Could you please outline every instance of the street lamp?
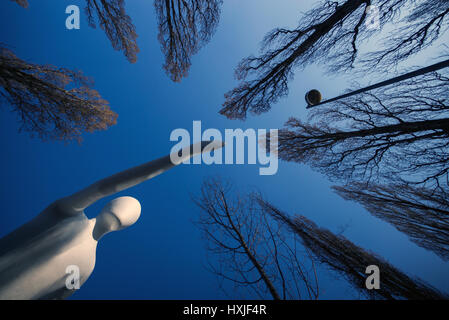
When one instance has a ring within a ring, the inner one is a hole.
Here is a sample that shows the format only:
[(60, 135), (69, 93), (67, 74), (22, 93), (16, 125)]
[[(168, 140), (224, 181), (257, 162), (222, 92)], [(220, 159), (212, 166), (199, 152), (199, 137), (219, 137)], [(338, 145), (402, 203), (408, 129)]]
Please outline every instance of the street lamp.
[(401, 81), (414, 77), (438, 70), (449, 66), (449, 59), (430, 66), (419, 69), (388, 80), (347, 93), (327, 100), (322, 101), (322, 97), (320, 92), (316, 89), (311, 90), (307, 92), (305, 98), (307, 105), (307, 109), (345, 98), (354, 95), (378, 88), (392, 84)]
[(318, 90), (314, 89), (308, 91), (305, 96), (305, 99), (307, 103), (308, 107), (311, 106), (316, 105), (320, 103), (322, 99), (322, 95), (321, 94)]

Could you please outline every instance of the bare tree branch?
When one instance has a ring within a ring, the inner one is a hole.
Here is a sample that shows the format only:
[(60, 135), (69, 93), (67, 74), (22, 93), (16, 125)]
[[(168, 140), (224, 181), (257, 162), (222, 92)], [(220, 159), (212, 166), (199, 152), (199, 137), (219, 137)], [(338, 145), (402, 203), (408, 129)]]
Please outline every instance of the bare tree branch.
[(16, 2), (18, 4), (22, 7), (24, 8), (28, 8), (29, 3), (28, 2), (27, 0), (10, 0)]
[(445, 0), (426, 0), (424, 1), (418, 1), (410, 13), (403, 20), (399, 27), (384, 40), (385, 46), (380, 50), (370, 53), (363, 60), (364, 70), (372, 70), (376, 68), (390, 68), (402, 61), (428, 47), (438, 39), (447, 31), (449, 24), (449, 2)]
[[(259, 114), (266, 112), (281, 98), (288, 94), (288, 83), (293, 76), (294, 69), (301, 69), (311, 63), (322, 63), (327, 66), (330, 72), (344, 71), (353, 68), (358, 61), (366, 68), (371, 68), (381, 62), (387, 67), (407, 58), (428, 46), (441, 36), (447, 30), (447, 18), (448, 2), (444, 0), (346, 0), (344, 1), (325, 1), (313, 9), (305, 13), (296, 29), (291, 30), (282, 28), (275, 29), (266, 35), (262, 47), (262, 52), (259, 57), (251, 56), (241, 61), (236, 70), (236, 78), (242, 82), (225, 95), (225, 101), (220, 113), (231, 119), (245, 119), (248, 112)], [(376, 6), (379, 10), (380, 27), (389, 22), (395, 22), (399, 16), (403, 15), (400, 21), (408, 24), (398, 32), (399, 36), (390, 41), (382, 51), (359, 59), (359, 46), (375, 31), (367, 27), (368, 18), (366, 10), (370, 6)]]
[[(411, 278), (375, 254), (357, 246), (341, 235), (336, 235), (328, 230), (319, 227), (314, 223), (305, 217), (299, 215), (292, 217), (282, 212), (262, 199), (259, 199), (259, 202), (266, 212), (272, 216), (285, 224), (302, 239), (303, 245), (309, 249), (317, 259), (345, 277), (350, 283), (364, 295), (370, 298), (379, 299), (410, 299), (414, 300), (435, 299), (449, 299), (449, 297), (419, 279), (415, 279)], [(381, 284), (380, 289), (372, 290), (367, 290), (365, 284), (366, 278), (365, 269), (371, 265), (375, 265), (380, 268), (381, 276)]]
[(315, 272), (315, 284), (311, 278), (299, 258), (300, 254), (296, 249), (295, 240), (284, 233), (280, 225), (264, 214), (257, 205), (254, 194), (232, 196), (232, 188), (230, 184), (223, 184), (217, 179), (210, 179), (205, 181), (201, 190), (201, 196), (194, 200), (202, 210), (202, 215), (197, 223), (207, 241), (208, 252), (219, 258), (219, 264), (210, 264), (209, 269), (221, 279), (234, 283), (236, 287), (252, 290), (261, 298), (266, 298), (267, 294), (276, 300), (283, 299), (298, 299), (303, 298), (316, 299), (318, 295), (318, 285)]
[(349, 185), (333, 187), (339, 195), (348, 200), (353, 200), (363, 205), (372, 215), (385, 221), (391, 224), (398, 230), (404, 233), (414, 242), (418, 245), (428, 250), (432, 251), (443, 259), (449, 262), (449, 202), (446, 194), (438, 191), (414, 187), (403, 184), (379, 185), (368, 185), (361, 183), (353, 183)]
[(163, 67), (172, 80), (176, 82), (181, 82), (182, 78), (187, 76), (191, 63), (191, 57), (199, 51), (211, 38), (215, 32), (220, 18), (220, 11), (222, 0), (157, 0), (154, 2), (156, 13), (158, 18), (159, 32), (158, 38), (161, 45), (162, 52), (165, 56), (165, 63)]
[(123, 51), (129, 62), (134, 63), (137, 61), (137, 54), (139, 50), (136, 39), (137, 39), (137, 34), (130, 18), (126, 13), (124, 0), (86, 0), (87, 4), (85, 11), (87, 15), (90, 27), (96, 28), (96, 24), (95, 20), (97, 20), (101, 28), (106, 34), (112, 45), (115, 50)]
[(287, 127), (279, 131), (279, 155), (284, 160), (310, 164), (310, 165), (334, 180), (344, 180), (369, 181), (373, 178), (391, 181), (402, 181), (448, 192), (449, 130), (449, 78), (438, 73), (433, 73), (399, 83), (383, 89), (340, 100), (312, 111), (307, 122), (292, 118), (286, 123)]
[(17, 113), (21, 123), (21, 129), (36, 135), (43, 140), (50, 139), (64, 140), (66, 141), (74, 139), (80, 141), (82, 132), (92, 132), (98, 130), (103, 130), (116, 123), (117, 114), (110, 110), (108, 102), (102, 98), (96, 90), (92, 89), (93, 83), (79, 71), (74, 71), (47, 65), (39, 65), (26, 62), (18, 58), (9, 50), (5, 48), (0, 48), (0, 101), (9, 105)]

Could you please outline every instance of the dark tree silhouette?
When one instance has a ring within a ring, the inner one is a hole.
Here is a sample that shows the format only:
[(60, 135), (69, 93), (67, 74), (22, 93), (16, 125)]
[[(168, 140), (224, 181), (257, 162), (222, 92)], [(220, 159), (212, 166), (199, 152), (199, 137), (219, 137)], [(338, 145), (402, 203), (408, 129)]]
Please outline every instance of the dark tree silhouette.
[(395, 65), (400, 61), (404, 60), (429, 46), (441, 36), (447, 30), (449, 23), (449, 2), (446, 0), (419, 0), (408, 15), (403, 19), (403, 23), (384, 39), (385, 46), (381, 49), (367, 55), (363, 62), (365, 69), (370, 69), (379, 68), (384, 69)]
[[(347, 0), (345, 1), (325, 1), (302, 16), (298, 27), (292, 30), (281, 28), (275, 29), (266, 35), (262, 45), (263, 51), (259, 57), (251, 56), (241, 61), (236, 70), (236, 78), (242, 81), (237, 87), (226, 94), (224, 103), (220, 113), (231, 119), (245, 119), (248, 111), (257, 114), (267, 112), (278, 99), (288, 94), (288, 82), (293, 76), (294, 69), (303, 67), (309, 64), (322, 62), (333, 72), (352, 68), (359, 60), (367, 69), (378, 65), (391, 66), (418, 52), (432, 43), (448, 29), (449, 2), (444, 0)], [(398, 35), (386, 41), (386, 46), (381, 51), (370, 54), (362, 59), (358, 58), (360, 44), (375, 31), (366, 25), (370, 20), (366, 10), (370, 5), (378, 7), (380, 27), (393, 20), (399, 27), (392, 34)]]
[(244, 195), (232, 194), (233, 190), (229, 183), (222, 183), (216, 179), (209, 179), (202, 185), (201, 194), (194, 202), (202, 209), (202, 213), (197, 223), (207, 241), (208, 252), (218, 257), (218, 263), (214, 264), (210, 263), (210, 270), (219, 277), (220, 281), (231, 281), (237, 287), (243, 290), (252, 290), (262, 299), (269, 297), (276, 299), (318, 299), (319, 292), (316, 272), (312, 261), (313, 277), (304, 265), (300, 258), (301, 253), (292, 234), (290, 233), (284, 234), (282, 226), (262, 212), (255, 201), (254, 194)]
[(181, 82), (182, 78), (187, 76), (191, 63), (191, 57), (195, 54), (208, 42), (209, 42), (215, 31), (219, 21), (222, 0), (154, 0), (155, 8), (158, 19), (159, 31), (158, 37), (162, 51), (165, 56), (165, 63), (163, 67), (172, 80), (176, 82)]
[(368, 181), (375, 177), (379, 181), (401, 181), (447, 192), (449, 185), (449, 103), (449, 78), (438, 73), (433, 73), (404, 81), (383, 89), (351, 97), (312, 109), (309, 120), (305, 122), (292, 118), (286, 123), (287, 127), (279, 131), (279, 156), (285, 160), (308, 164), (335, 180), (345, 180)]
[(22, 125), (21, 129), (35, 134), (42, 139), (75, 140), (80, 141), (82, 132), (91, 132), (97, 130), (102, 130), (116, 123), (117, 114), (110, 110), (108, 102), (102, 98), (96, 90), (92, 89), (92, 82), (79, 71), (74, 71), (49, 65), (39, 65), (26, 62), (15, 56), (10, 50), (0, 47), (0, 101), (10, 106), (17, 114)]
[(85, 10), (88, 18), (89, 25), (94, 28), (96, 27), (96, 19), (101, 28), (106, 34), (115, 50), (123, 51), (128, 60), (132, 63), (137, 62), (137, 54), (139, 50), (136, 39), (137, 39), (137, 34), (130, 18), (125, 12), (125, 0), (86, 0), (87, 5)]
[(354, 183), (344, 186), (333, 186), (334, 190), (345, 199), (357, 201), (365, 207), (372, 215), (381, 219), (391, 224), (398, 230), (404, 233), (414, 242), (418, 245), (435, 253), (445, 260), (449, 262), (449, 203), (446, 194), (434, 190), (412, 187), (404, 184), (382, 185), (368, 185), (361, 183)]
[[(187, 76), (191, 63), (191, 57), (199, 51), (205, 44), (209, 42), (215, 32), (219, 22), (222, 0), (155, 0), (154, 3), (158, 21), (159, 31), (158, 37), (165, 60), (164, 69), (173, 81), (180, 82), (182, 78)], [(137, 43), (137, 33), (131, 19), (125, 11), (125, 0), (86, 0), (87, 5), (85, 9), (90, 27), (96, 28), (96, 21), (105, 32), (115, 50), (123, 51), (128, 60), (132, 63), (136, 62), (139, 49)], [(29, 6), (27, 0), (13, 0), (23, 7)]]
[(10, 0), (15, 2), (26, 9), (28, 6), (29, 5), (27, 0)]
[[(449, 299), (449, 297), (419, 279), (413, 279), (402, 272), (377, 255), (362, 248), (356, 245), (341, 235), (336, 235), (328, 230), (319, 227), (314, 223), (305, 217), (299, 215), (292, 217), (282, 212), (259, 197), (258, 201), (268, 214), (290, 227), (292, 231), (298, 235), (302, 240), (303, 245), (308, 248), (317, 259), (345, 277), (351, 284), (363, 294), (370, 298), (379, 299), (410, 299), (414, 300), (435, 299)], [(380, 271), (380, 289), (372, 290), (367, 290), (365, 284), (366, 276), (365, 272), (368, 265), (376, 265)]]
[[(112, 45), (115, 50), (123, 51), (129, 62), (134, 63), (137, 61), (137, 55), (139, 51), (136, 39), (137, 39), (137, 34), (131, 19), (125, 12), (125, 0), (86, 0), (86, 6), (85, 11), (87, 15), (89, 26), (96, 29), (96, 19), (100, 27), (106, 34)], [(12, 0), (24, 8), (28, 7), (28, 0)]]

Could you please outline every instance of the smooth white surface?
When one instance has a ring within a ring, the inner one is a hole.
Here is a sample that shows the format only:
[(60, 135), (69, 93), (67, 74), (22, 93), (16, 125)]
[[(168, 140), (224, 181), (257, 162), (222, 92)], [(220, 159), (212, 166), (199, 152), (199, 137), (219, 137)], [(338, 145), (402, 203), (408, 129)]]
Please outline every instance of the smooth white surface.
[[(75, 291), (66, 288), (66, 268), (70, 265), (78, 266), (80, 271), (80, 286), (84, 283), (91, 274), (95, 266), (97, 242), (104, 235), (109, 232), (123, 229), (135, 223), (139, 218), (141, 211), (141, 206), (137, 199), (130, 197), (121, 197), (110, 201), (96, 218), (88, 219), (84, 213), (84, 209), (99, 200), (152, 178), (177, 165), (179, 163), (172, 163), (169, 155), (167, 156), (121, 172), (99, 181), (71, 196), (56, 201), (33, 219), (0, 240), (0, 299), (61, 299), (70, 296)], [(213, 142), (201, 142), (189, 147), (195, 151), (188, 157), (196, 154), (195, 150), (200, 146), (198, 153), (211, 152), (211, 144), (216, 148), (221, 148), (223, 143)]]

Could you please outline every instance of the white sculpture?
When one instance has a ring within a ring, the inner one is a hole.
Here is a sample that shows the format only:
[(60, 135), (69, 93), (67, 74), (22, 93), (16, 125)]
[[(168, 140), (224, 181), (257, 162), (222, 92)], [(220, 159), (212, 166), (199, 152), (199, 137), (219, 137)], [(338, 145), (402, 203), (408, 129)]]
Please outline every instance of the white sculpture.
[(183, 149), (178, 154), (182, 156), (177, 163), (172, 163), (170, 155), (124, 171), (99, 181), (80, 191), (68, 197), (57, 200), (32, 220), (0, 240), (0, 300), (9, 299), (61, 299), (72, 295), (75, 291), (67, 286), (68, 268), (75, 266), (79, 271), (79, 285), (83, 284), (93, 271), (95, 264), (97, 242), (104, 234), (125, 228), (135, 223), (139, 218), (141, 209), (140, 204), (134, 197), (123, 197), (117, 198), (108, 203), (96, 218), (88, 219), (83, 211), (98, 200), (139, 184), (160, 174), (187, 159), (197, 153), (207, 152), (223, 146), (221, 142), (213, 141), (199, 143)]

